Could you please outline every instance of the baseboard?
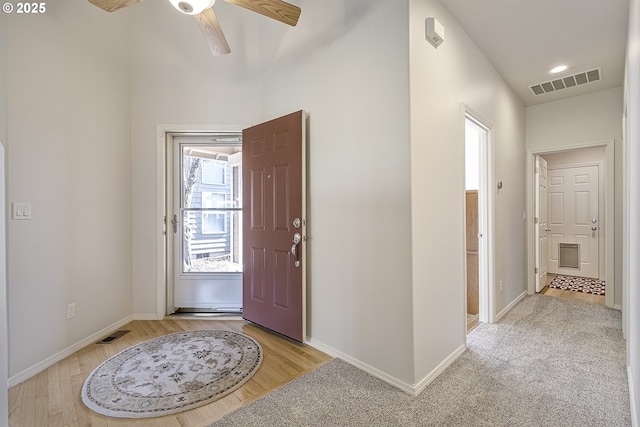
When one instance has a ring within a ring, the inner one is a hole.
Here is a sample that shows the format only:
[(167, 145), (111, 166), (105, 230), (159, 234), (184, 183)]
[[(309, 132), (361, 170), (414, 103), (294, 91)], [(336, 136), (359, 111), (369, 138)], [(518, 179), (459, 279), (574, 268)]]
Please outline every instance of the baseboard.
[(142, 313), (140, 314), (133, 314), (132, 319), (133, 320), (141, 320), (145, 321), (154, 320), (161, 320), (164, 318), (162, 317), (159, 319), (157, 314), (155, 313)]
[(412, 385), (406, 383), (379, 370), (332, 347), (313, 339), (308, 339), (306, 343), (311, 346), (333, 357), (342, 359), (347, 362), (393, 386), (414, 396), (414, 389)]
[(133, 316), (128, 316), (110, 325), (82, 340), (47, 358), (40, 362), (9, 378), (8, 381), (8, 388), (12, 387), (30, 378), (43, 371), (54, 364), (62, 360), (85, 347), (97, 341), (113, 331), (125, 325), (133, 320)]
[(632, 427), (640, 427), (638, 417), (638, 409), (635, 405), (636, 400), (635, 399), (635, 394), (633, 376), (631, 366), (627, 366), (627, 372), (629, 391), (630, 405), (631, 419)]
[(497, 314), (495, 318), (495, 322), (497, 322), (516, 305), (527, 296), (527, 291), (524, 291), (524, 292), (514, 299), (510, 304)]
[(325, 344), (309, 338), (308, 337), (307, 344), (333, 357), (341, 359), (379, 379), (413, 396), (416, 396), (466, 350), (466, 346), (462, 345), (441, 363), (421, 381), (417, 384), (409, 384), (385, 373), (355, 358)]
[(433, 370), (414, 387), (414, 395), (418, 395), (420, 393), (434, 380), (447, 368), (456, 360), (466, 351), (466, 345), (463, 344), (451, 354), (444, 360)]

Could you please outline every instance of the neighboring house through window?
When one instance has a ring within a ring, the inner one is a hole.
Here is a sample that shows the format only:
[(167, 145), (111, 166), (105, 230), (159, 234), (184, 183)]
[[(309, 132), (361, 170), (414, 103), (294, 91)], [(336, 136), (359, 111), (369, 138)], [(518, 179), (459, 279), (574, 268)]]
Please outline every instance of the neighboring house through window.
[[(206, 212), (205, 210), (202, 214), (202, 234), (207, 234), (222, 233), (226, 232), (226, 212)], [(221, 193), (206, 191), (202, 191), (202, 208), (226, 208), (226, 193)], [(204, 169), (203, 171), (203, 182), (204, 180)]]

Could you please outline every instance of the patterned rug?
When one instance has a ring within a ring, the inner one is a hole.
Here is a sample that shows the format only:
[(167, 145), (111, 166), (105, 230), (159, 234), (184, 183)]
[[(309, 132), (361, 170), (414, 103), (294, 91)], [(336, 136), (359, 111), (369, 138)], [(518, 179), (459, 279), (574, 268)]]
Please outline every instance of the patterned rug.
[(89, 409), (106, 416), (121, 418), (146, 418), (168, 415), (195, 408), (212, 402), (234, 391), (251, 378), (261, 365), (263, 356), (261, 346), (250, 337), (236, 332), (217, 330), (198, 330), (167, 335), (136, 345), (115, 355), (100, 365), (89, 376), (82, 387), (82, 400)]
[(599, 295), (605, 295), (605, 281), (589, 278), (566, 276), (555, 276), (548, 286), (551, 288), (555, 288)]

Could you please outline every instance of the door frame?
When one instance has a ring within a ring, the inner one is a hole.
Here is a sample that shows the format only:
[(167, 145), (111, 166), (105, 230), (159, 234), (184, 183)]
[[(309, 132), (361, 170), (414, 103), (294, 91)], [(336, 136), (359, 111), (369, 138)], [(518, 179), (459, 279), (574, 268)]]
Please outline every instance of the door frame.
[[(464, 154), (466, 143), (466, 123), (467, 117), (486, 131), (487, 137), (484, 146), (480, 151), (480, 178), (478, 196), (478, 231), (484, 235), (484, 239), (479, 239), (478, 245), (479, 285), (479, 321), (492, 323), (496, 321), (495, 305), (496, 291), (494, 281), (495, 256), (494, 245), (495, 235), (494, 195), (491, 190), (495, 181), (494, 176), (493, 124), (465, 103), (461, 103), (460, 112), (461, 116), (462, 148)], [(464, 301), (464, 325), (466, 338), (467, 284), (466, 237), (463, 241)], [(466, 155), (463, 155), (463, 184), (460, 193), (462, 198), (464, 211), (463, 218), (463, 236), (466, 236), (466, 210), (464, 200), (465, 191)]]
[(614, 150), (615, 140), (605, 140), (592, 142), (569, 144), (556, 147), (539, 148), (532, 150), (526, 149), (526, 205), (527, 227), (526, 235), (527, 247), (527, 293), (531, 295), (535, 294), (535, 232), (534, 228), (535, 206), (535, 156), (585, 148), (605, 147), (604, 178), (604, 186), (605, 238), (604, 244), (605, 248), (604, 255), (605, 280), (607, 284), (613, 284), (611, 291), (607, 291), (605, 295), (605, 306), (612, 308), (620, 308), (615, 306), (615, 254), (614, 237), (615, 209), (615, 154)]
[[(540, 243), (540, 229), (541, 225), (540, 217), (543, 210), (539, 209), (541, 197), (540, 182), (540, 162), (544, 161), (545, 174), (544, 178), (545, 184), (545, 197), (547, 201), (545, 205), (547, 212), (545, 212), (545, 233), (548, 233), (548, 167), (547, 161), (541, 155), (536, 155), (534, 161), (534, 171), (535, 175), (534, 180), (535, 189), (534, 198), (534, 243), (535, 247), (534, 252), (534, 269), (540, 269), (544, 264), (544, 280), (547, 281), (548, 271), (548, 236), (544, 237), (546, 249), (544, 253), (545, 257), (541, 256), (542, 245)], [(541, 271), (536, 271), (536, 292), (541, 291), (544, 287), (540, 287), (541, 277)]]
[(239, 133), (251, 125), (195, 125), (157, 124), (156, 129), (156, 218), (155, 222), (156, 250), (156, 310), (155, 317), (151, 314), (144, 316), (137, 315), (135, 320), (162, 320), (167, 313), (167, 307), (171, 297), (168, 291), (167, 275), (169, 267), (167, 261), (167, 251), (168, 251), (166, 234), (169, 229), (170, 222), (166, 217), (166, 190), (167, 186), (166, 157), (167, 135), (175, 133), (189, 134), (218, 133), (225, 133), (230, 132)]

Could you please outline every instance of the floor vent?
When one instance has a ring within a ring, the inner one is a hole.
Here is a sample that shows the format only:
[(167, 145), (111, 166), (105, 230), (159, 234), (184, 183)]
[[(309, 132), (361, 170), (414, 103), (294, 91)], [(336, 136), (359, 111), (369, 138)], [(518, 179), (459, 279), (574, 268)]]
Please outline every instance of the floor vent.
[(530, 86), (531, 91), (535, 96), (540, 95), (589, 83), (595, 82), (601, 80), (601, 68), (578, 73), (568, 76)]
[(130, 330), (120, 330), (114, 332), (108, 336), (101, 340), (96, 343), (97, 344), (109, 344), (130, 332)]

